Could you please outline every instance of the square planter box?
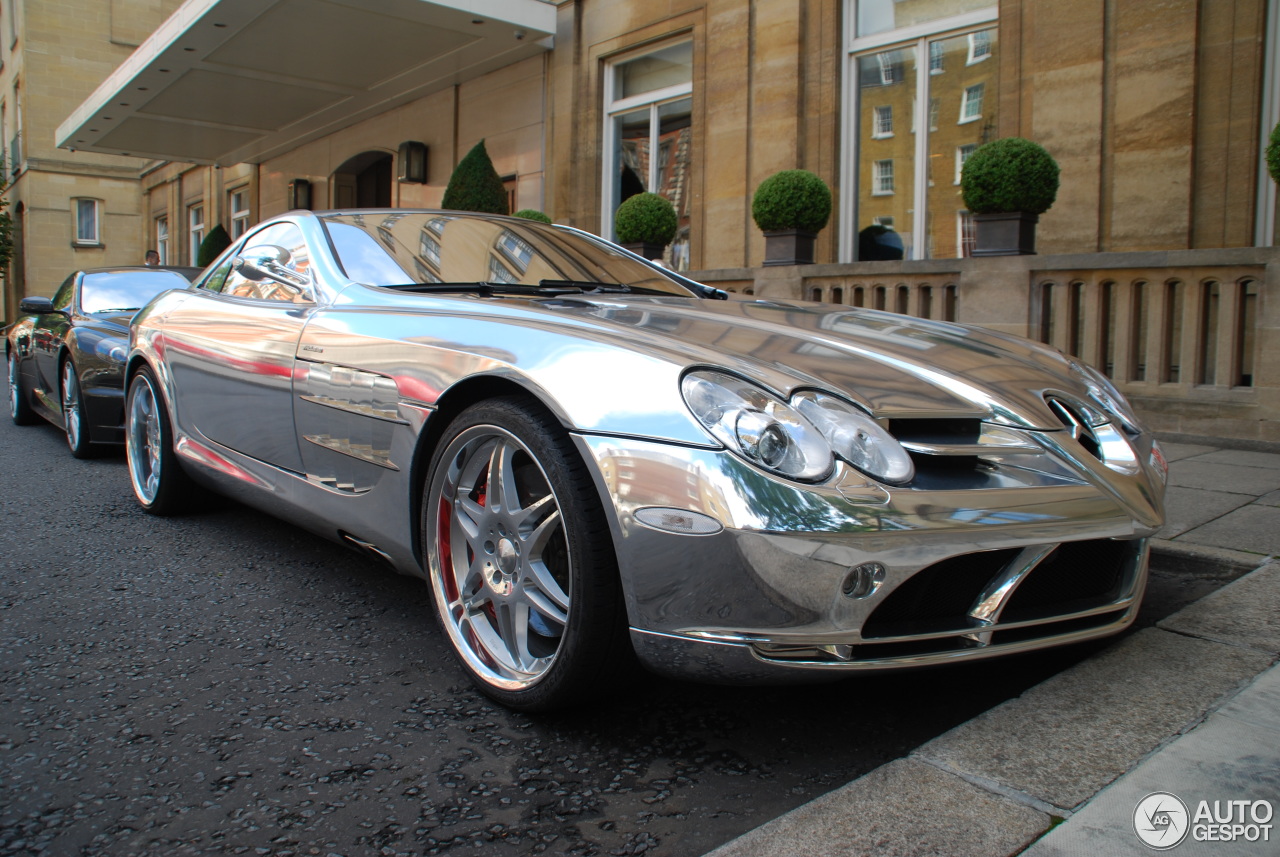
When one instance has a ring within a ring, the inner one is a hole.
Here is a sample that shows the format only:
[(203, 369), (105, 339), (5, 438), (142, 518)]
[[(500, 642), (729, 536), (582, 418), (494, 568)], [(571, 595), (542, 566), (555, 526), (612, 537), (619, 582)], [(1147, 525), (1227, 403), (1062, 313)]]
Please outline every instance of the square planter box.
[(1023, 212), (1010, 212), (973, 215), (975, 230), (975, 246), (971, 254), (975, 257), (1017, 255), (1035, 255), (1035, 231), (1039, 215)]
[(627, 250), (637, 254), (648, 260), (662, 260), (666, 245), (647, 242), (633, 242), (620, 244)]
[(816, 233), (800, 230), (765, 231), (765, 253), (764, 266), (774, 266), (812, 264), (814, 260), (814, 252)]

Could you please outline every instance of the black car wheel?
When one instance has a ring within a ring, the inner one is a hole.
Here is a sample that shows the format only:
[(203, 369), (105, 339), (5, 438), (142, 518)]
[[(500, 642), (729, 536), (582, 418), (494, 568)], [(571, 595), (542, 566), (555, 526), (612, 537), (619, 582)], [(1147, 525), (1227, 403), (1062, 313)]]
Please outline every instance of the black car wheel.
[(173, 447), (173, 432), (159, 386), (149, 368), (143, 367), (131, 377), (125, 402), (125, 441), (128, 466), (135, 495), (146, 512), (161, 516), (174, 514), (187, 508), (195, 488), (179, 462)]
[(69, 358), (63, 361), (61, 376), (61, 396), (64, 424), (68, 445), (74, 457), (82, 459), (92, 457), (97, 450), (89, 439), (89, 434), (85, 419), (85, 408), (76, 370), (73, 362)]
[(479, 403), (461, 413), (447, 428), (435, 452), (423, 504), (423, 540), (437, 614), (455, 653), (477, 686), (489, 696), (510, 707), (529, 711), (563, 708), (596, 689), (627, 661), (626, 622), (612, 540), (591, 476), (563, 428), (529, 399), (508, 398)]
[(11, 350), (7, 357), (9, 399), (11, 418), (16, 425), (24, 426), (34, 424), (38, 418), (22, 389), (18, 358)]

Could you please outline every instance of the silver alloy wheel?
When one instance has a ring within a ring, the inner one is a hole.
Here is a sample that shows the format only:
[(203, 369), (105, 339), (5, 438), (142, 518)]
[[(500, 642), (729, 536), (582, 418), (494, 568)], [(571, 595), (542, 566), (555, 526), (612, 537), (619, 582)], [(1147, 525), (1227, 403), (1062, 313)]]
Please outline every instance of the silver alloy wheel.
[(126, 409), (126, 452), (132, 484), (136, 495), (145, 506), (155, 502), (160, 486), (161, 473), (162, 433), (157, 398), (149, 378), (142, 372), (134, 377), (129, 387)]
[(8, 357), (8, 384), (9, 400), (11, 416), (15, 421), (19, 418), (21, 405), (19, 385), (19, 373), (17, 357), (10, 351)]
[(82, 428), (81, 419), (82, 415), (79, 405), (80, 400), (77, 379), (73, 363), (69, 359), (63, 362), (62, 379), (62, 408), (68, 444), (73, 451), (79, 447)]
[(438, 610), (454, 647), (483, 682), (504, 690), (521, 690), (537, 684), (554, 664), (569, 620), (572, 571), (560, 506), (541, 464), (519, 438), (499, 426), (477, 425), (462, 432), (450, 444), (430, 485), (428, 517), (430, 571)]

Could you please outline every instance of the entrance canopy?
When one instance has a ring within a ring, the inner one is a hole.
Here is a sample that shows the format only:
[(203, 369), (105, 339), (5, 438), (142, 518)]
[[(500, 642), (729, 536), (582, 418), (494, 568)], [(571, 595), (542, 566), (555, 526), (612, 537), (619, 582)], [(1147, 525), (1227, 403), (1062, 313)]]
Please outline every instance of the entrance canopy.
[(555, 6), (540, 0), (188, 0), (57, 129), (57, 145), (68, 149), (209, 164), (257, 163), (402, 104), (550, 50), (555, 24)]

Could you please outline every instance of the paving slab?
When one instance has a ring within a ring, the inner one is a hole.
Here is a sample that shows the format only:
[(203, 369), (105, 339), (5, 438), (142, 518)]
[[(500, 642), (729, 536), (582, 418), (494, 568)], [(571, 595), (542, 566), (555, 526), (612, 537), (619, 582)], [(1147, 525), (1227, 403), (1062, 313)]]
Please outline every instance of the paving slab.
[(1160, 446), (1166, 460), (1170, 462), (1177, 461), (1213, 452), (1219, 448), (1213, 446), (1176, 442), (1168, 442), (1161, 439)]
[(1249, 495), (1197, 488), (1177, 487), (1167, 488), (1165, 499), (1166, 523), (1159, 533), (1160, 538), (1169, 539), (1209, 522), (1251, 502), (1253, 498)]
[(1280, 506), (1280, 490), (1269, 493), (1258, 498), (1255, 502), (1263, 505)]
[(918, 748), (914, 755), (939, 762), (962, 775), (993, 781), (1057, 807), (1072, 810), (1130, 768), (1164, 741), (1198, 721), (1213, 704), (1267, 667), (1273, 659), (1265, 653), (1149, 628), (1122, 640), (1118, 644)]
[(1258, 497), (1280, 489), (1280, 470), (1239, 465), (1207, 462), (1201, 457), (1178, 462), (1176, 467), (1170, 468), (1169, 485), (1174, 487), (1195, 488), (1245, 494)]
[(1233, 449), (1219, 449), (1196, 457), (1196, 462), (1206, 462), (1210, 463), (1274, 469), (1280, 470), (1280, 453), (1273, 453)]
[(1153, 851), (1135, 833), (1135, 809), (1146, 796), (1163, 791), (1176, 797), (1185, 807), (1185, 814), (1176, 802), (1166, 801), (1174, 823), (1166, 837), (1187, 833), (1175, 853), (1181, 857), (1271, 857), (1280, 852), (1280, 819), (1271, 817), (1269, 831), (1255, 830), (1255, 842), (1244, 838), (1231, 841), (1204, 841), (1204, 829), (1193, 824), (1201, 801), (1208, 801), (1212, 811), (1215, 801), (1241, 800), (1269, 802), (1273, 811), (1280, 806), (1280, 669), (1271, 668), (1220, 711), (1106, 788), (1070, 819), (1023, 852), (1023, 857), (1078, 857), (1101, 855), (1149, 855)]
[(845, 786), (739, 837), (707, 855), (711, 857), (934, 857), (1002, 857), (1018, 852), (1051, 826), (1050, 816), (978, 787), (926, 763), (909, 758), (894, 761)]
[(1250, 503), (1176, 536), (1172, 541), (1187, 541), (1199, 544), (1253, 552), (1260, 555), (1260, 559), (1265, 556), (1280, 554), (1280, 507)]
[(1157, 623), (1158, 627), (1169, 631), (1280, 655), (1280, 563), (1270, 563), (1244, 576)]

